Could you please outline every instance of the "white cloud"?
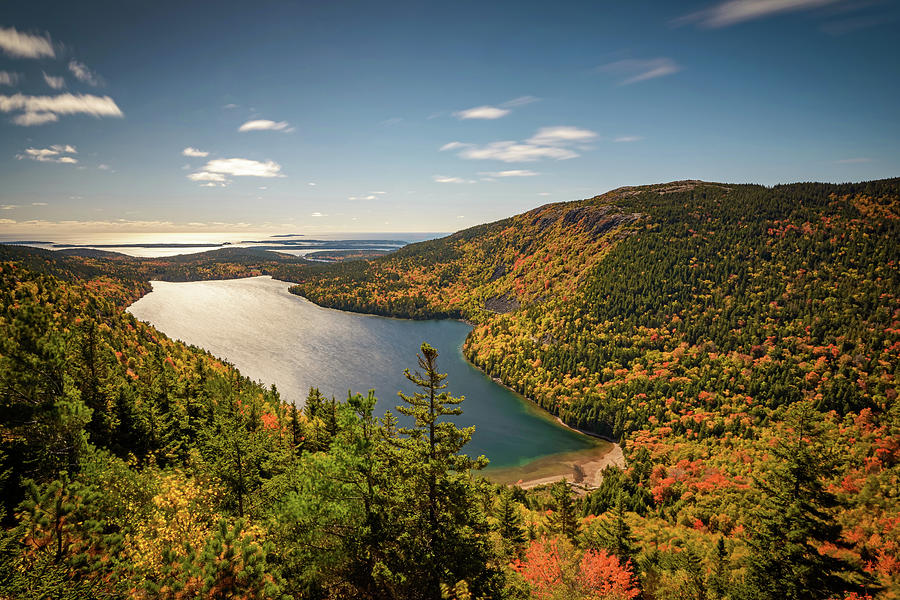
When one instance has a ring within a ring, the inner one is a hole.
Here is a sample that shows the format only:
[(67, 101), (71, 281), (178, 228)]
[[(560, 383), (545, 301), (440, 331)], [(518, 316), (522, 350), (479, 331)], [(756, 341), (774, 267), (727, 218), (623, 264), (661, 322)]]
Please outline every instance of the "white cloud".
[(385, 191), (372, 191), (369, 193), (377, 195), (384, 195), (388, 193)]
[(122, 112), (111, 97), (107, 96), (100, 97), (88, 94), (73, 94), (69, 93), (52, 96), (30, 96), (16, 93), (10, 96), (0, 94), (0, 112), (15, 112), (22, 111), (21, 115), (14, 117), (13, 122), (19, 125), (37, 125), (57, 121), (60, 115), (85, 114), (97, 117), (124, 117)]
[(110, 166), (106, 164), (99, 164), (97, 168), (100, 170), (106, 171), (110, 171), (112, 170)]
[(0, 71), (0, 85), (7, 85), (11, 86), (16, 85), (20, 77), (18, 73), (5, 71)]
[(187, 147), (182, 151), (182, 155), (190, 157), (205, 157), (209, 155), (209, 152), (204, 151), (191, 147)]
[(490, 120), (502, 118), (510, 113), (510, 110), (487, 105), (484, 105), (456, 112), (453, 115), (462, 120), (475, 119), (483, 119)]
[(474, 180), (469, 180), (458, 177), (454, 177), (435, 175), (433, 177), (434, 182), (439, 183), (467, 184), (476, 183)]
[(314, 182), (308, 182), (308, 185), (311, 186), (315, 186), (318, 185)]
[(566, 160), (580, 156), (575, 151), (566, 148), (551, 146), (541, 146), (528, 143), (522, 143), (511, 141), (498, 141), (482, 146), (474, 146), (463, 149), (459, 154), (460, 158), (476, 160), (498, 160), (509, 163), (518, 162), (532, 162), (544, 159)]
[(0, 224), (7, 225), (16, 224), (16, 221), (11, 219), (7, 219), (3, 218), (4, 219), (0, 219)]
[(223, 106), (224, 109), (235, 109), (239, 107), (238, 105), (233, 103), (230, 103)]
[(69, 145), (53, 145), (48, 148), (28, 148), (22, 153), (15, 157), (20, 160), (24, 159), (28, 159), (40, 162), (51, 162), (69, 164), (75, 164), (79, 161), (67, 154), (77, 154), (76, 147)]
[(78, 80), (93, 86), (98, 86), (101, 82), (100, 78), (83, 63), (81, 63), (73, 59), (69, 62), (68, 67), (70, 71)]
[(872, 161), (872, 159), (867, 157), (855, 157), (853, 158), (848, 158), (835, 161), (836, 164), (858, 164), (867, 163)]
[(627, 85), (676, 73), (683, 68), (672, 59), (664, 56), (650, 59), (626, 59), (600, 66), (598, 69), (603, 72), (618, 73), (626, 77), (618, 85)]
[(46, 206), (49, 204), (45, 202), (34, 202), (30, 204), (35, 207), (42, 206)]
[(639, 136), (621, 136), (614, 138), (613, 142), (620, 143), (627, 143), (640, 141), (644, 139), (643, 137)]
[(53, 113), (40, 112), (27, 112), (16, 116), (12, 120), (13, 123), (21, 126), (27, 126), (40, 125), (60, 120), (57, 115)]
[(245, 176), (269, 178), (274, 177), (285, 177), (280, 172), (281, 166), (273, 161), (262, 162), (243, 158), (231, 158), (227, 159), (216, 159), (209, 161), (198, 171), (187, 176), (191, 181), (211, 183), (215, 185), (225, 185), (229, 183), (228, 176)]
[(19, 207), (17, 206), (19, 205), (0, 205), (0, 210), (12, 210)]
[(313, 217), (317, 217), (315, 218), (321, 217), (328, 216), (320, 212), (314, 212), (309, 216)]
[(533, 162), (545, 159), (563, 160), (575, 158), (580, 155), (572, 147), (583, 149), (583, 144), (597, 139), (597, 134), (590, 130), (569, 126), (542, 127), (530, 138), (524, 141), (499, 141), (480, 146), (456, 141), (444, 145), (439, 150), (459, 150), (458, 155), (462, 159), (483, 160), (498, 160), (509, 163), (522, 162)]
[(18, 32), (15, 28), (4, 28), (0, 27), (0, 50), (12, 57), (19, 58), (30, 58), (55, 57), (55, 52), (51, 41), (49, 37), (40, 36)]
[(515, 170), (508, 170), (492, 172), (482, 172), (478, 174), (489, 177), (503, 178), (508, 177), (527, 177), (540, 175), (539, 173), (531, 170), (524, 170), (519, 169)]
[(48, 86), (56, 90), (63, 88), (65, 85), (65, 79), (62, 77), (51, 76), (44, 72), (42, 72), (43, 77)]
[(454, 141), (447, 143), (440, 147), (438, 151), (445, 151), (467, 147), (471, 147), (471, 144), (468, 144), (457, 141)]
[(703, 27), (712, 28), (718, 28), (731, 26), (744, 22), (759, 19), (782, 13), (810, 10), (841, 2), (843, 0), (729, 0), (703, 10), (687, 15), (676, 20), (673, 24), (680, 25), (691, 23), (696, 23)]
[(348, 200), (376, 200), (377, 196), (373, 194), (369, 194), (371, 195), (356, 197), (358, 196), (352, 196), (348, 197)]
[(568, 126), (557, 126), (555, 127), (544, 127), (539, 129), (536, 134), (527, 140), (528, 143), (536, 145), (545, 145), (554, 146), (588, 142), (594, 140), (598, 135), (594, 132), (589, 130)]
[(203, 171), (189, 174), (188, 179), (198, 182), (210, 182), (225, 183), (227, 178), (223, 174)]
[(288, 133), (294, 131), (288, 122), (283, 121), (279, 122), (268, 120), (252, 120), (246, 122), (240, 126), (238, 130), (239, 132), (267, 130), (278, 131), (282, 131)]
[(504, 102), (501, 106), (510, 108), (513, 107), (523, 106), (529, 104), (540, 101), (540, 99), (534, 96), (526, 95), (528, 96), (523, 96)]
[(203, 169), (205, 171), (235, 176), (274, 177), (284, 177), (280, 172), (281, 166), (273, 161), (260, 162), (254, 160), (239, 158), (230, 158), (228, 159), (217, 159), (209, 161)]

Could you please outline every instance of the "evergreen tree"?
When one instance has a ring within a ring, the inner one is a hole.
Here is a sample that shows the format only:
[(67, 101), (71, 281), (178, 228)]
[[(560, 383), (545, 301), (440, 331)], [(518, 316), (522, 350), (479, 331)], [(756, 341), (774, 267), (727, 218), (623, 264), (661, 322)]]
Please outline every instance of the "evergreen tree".
[(491, 556), (487, 522), (477, 500), (475, 485), (469, 472), (482, 468), (488, 463), (484, 457), (475, 459), (460, 453), (474, 432), (474, 427), (460, 429), (451, 421), (441, 418), (462, 414), (459, 405), (464, 398), (453, 398), (446, 390), (445, 375), (437, 371), (437, 350), (423, 342), (418, 359), (419, 371), (405, 371), (406, 378), (422, 390), (411, 395), (399, 394), (405, 404), (396, 408), (400, 413), (412, 418), (412, 426), (399, 428), (400, 438), (396, 439), (404, 482), (402, 492), (410, 520), (408, 558), (416, 562), (409, 576), (418, 583), (415, 589), (409, 589), (411, 597), (432, 598), (440, 596), (440, 583), (454, 583), (465, 578), (476, 596), (496, 592), (497, 574), (489, 565)]
[(757, 518), (758, 525), (751, 540), (752, 552), (748, 582), (757, 596), (764, 599), (809, 600), (832, 598), (838, 592), (857, 590), (860, 574), (847, 562), (828, 553), (819, 553), (819, 547), (826, 543), (842, 546), (840, 525), (833, 520), (832, 511), (836, 505), (836, 499), (825, 487), (826, 478), (833, 474), (835, 466), (835, 449), (826, 449), (819, 415), (807, 401), (795, 405), (789, 410), (783, 435), (773, 452), (776, 462), (767, 479), (756, 482), (764, 493), (764, 502)]
[(511, 557), (520, 555), (527, 541), (526, 531), (523, 526), (523, 520), (519, 505), (513, 497), (512, 488), (506, 487), (501, 492), (496, 512), (497, 529), (505, 554)]
[(719, 536), (713, 556), (713, 569), (709, 575), (707, 586), (712, 595), (715, 600), (720, 600), (726, 598), (730, 585), (729, 557), (726, 549), (724, 536)]
[(610, 519), (604, 522), (602, 532), (603, 538), (601, 543), (603, 547), (618, 557), (622, 563), (634, 559), (635, 551), (635, 545), (630, 527), (625, 519), (625, 514), (623, 498), (623, 494), (620, 490), (617, 496), (615, 506)]
[(574, 543), (578, 535), (580, 526), (576, 513), (575, 505), (573, 497), (567, 481), (564, 479), (552, 485), (551, 492), (554, 505), (554, 511), (550, 516), (550, 526), (553, 531), (565, 536)]

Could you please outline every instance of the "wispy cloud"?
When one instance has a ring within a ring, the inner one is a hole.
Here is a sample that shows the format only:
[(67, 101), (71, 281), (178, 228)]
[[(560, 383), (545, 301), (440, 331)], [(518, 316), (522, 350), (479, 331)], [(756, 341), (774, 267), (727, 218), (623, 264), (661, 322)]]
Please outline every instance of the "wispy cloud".
[(527, 95), (512, 99), (501, 104), (502, 107), (508, 108), (512, 108), (516, 107), (523, 106), (534, 103), (540, 101), (540, 98), (533, 96)]
[(811, 10), (838, 3), (843, 0), (730, 0), (681, 17), (672, 22), (676, 26), (695, 23), (702, 27), (711, 28), (722, 28), (783, 13)]
[(617, 84), (623, 86), (673, 74), (678, 72), (683, 68), (672, 59), (667, 57), (658, 57), (649, 59), (625, 59), (597, 67), (599, 71), (618, 74), (625, 77)]
[(468, 184), (477, 183), (473, 180), (457, 177), (439, 175), (433, 175), (433, 181), (437, 183), (464, 184)]
[[(461, 120), (495, 120), (506, 116), (512, 112), (511, 109), (527, 105), (538, 101), (541, 99), (534, 96), (527, 95), (514, 98), (502, 103), (498, 106), (488, 105), (482, 105), (452, 113), (455, 117)], [(429, 119), (439, 116), (444, 113), (437, 113), (428, 117)]]
[(544, 127), (539, 129), (534, 136), (528, 139), (528, 143), (538, 145), (566, 145), (574, 143), (580, 143), (589, 142), (597, 138), (597, 134), (590, 130), (569, 126), (556, 126), (554, 127)]
[(457, 150), (460, 158), (475, 160), (498, 160), (509, 163), (522, 162), (533, 162), (545, 159), (566, 160), (580, 156), (576, 149), (582, 149), (584, 144), (597, 139), (597, 134), (592, 131), (569, 126), (542, 127), (530, 138), (524, 141), (498, 141), (483, 145), (470, 144), (456, 141), (446, 144), (439, 149), (442, 151)]
[(12, 122), (15, 124), (22, 126), (35, 126), (58, 121), (59, 117), (53, 113), (39, 113), (27, 112), (13, 117)]
[(19, 80), (20, 76), (18, 73), (5, 71), (0, 71), (0, 85), (7, 85), (12, 86), (17, 84)]
[(349, 195), (348, 200), (354, 201), (359, 200), (376, 200), (377, 196), (373, 193), (368, 195), (362, 196), (350, 196)]
[(63, 88), (65, 85), (65, 80), (63, 77), (51, 76), (44, 72), (42, 72), (43, 77), (48, 86), (56, 90)]
[(539, 173), (534, 171), (518, 169), (516, 170), (509, 170), (489, 172), (482, 172), (478, 175), (497, 178), (518, 177), (530, 177), (539, 175)]
[(13, 28), (4, 28), (0, 27), (0, 49), (9, 56), (16, 58), (32, 58), (55, 57), (55, 52), (49, 36), (41, 36), (20, 32)]
[(285, 176), (281, 172), (281, 166), (272, 160), (263, 162), (241, 158), (229, 158), (227, 159), (216, 159), (209, 161), (198, 171), (187, 175), (188, 179), (197, 182), (205, 182), (207, 186), (214, 185), (226, 185), (230, 183), (228, 176), (235, 176), (242, 177), (246, 176), (268, 178)]
[(457, 118), (463, 120), (477, 119), (486, 120), (492, 120), (501, 118), (509, 114), (511, 110), (488, 105), (484, 105), (464, 110), (458, 111), (454, 113)]
[(102, 81), (99, 76), (88, 68), (85, 64), (73, 59), (69, 62), (68, 67), (70, 71), (78, 80), (95, 87), (101, 85)]
[(445, 151), (457, 149), (472, 146), (469, 144), (457, 141), (453, 141), (448, 143), (447, 143), (440, 147), (438, 151)]
[(97, 117), (123, 117), (124, 115), (111, 97), (107, 96), (100, 97), (88, 94), (75, 94), (67, 93), (54, 96), (32, 96), (20, 94), (15, 94), (11, 96), (0, 95), (0, 112), (8, 113), (21, 111), (22, 114), (14, 118), (13, 122), (19, 125), (37, 125), (57, 121), (60, 115), (85, 114)]
[(186, 147), (182, 152), (182, 156), (195, 157), (207, 157), (209, 154), (209, 152), (204, 151), (191, 147)]
[(570, 149), (558, 147), (545, 146), (509, 141), (498, 141), (482, 146), (473, 146), (462, 150), (459, 154), (460, 158), (475, 160), (498, 160), (509, 163), (520, 162), (533, 162), (545, 159), (565, 160), (579, 157), (578, 153)]
[(639, 136), (620, 136), (613, 139), (614, 143), (628, 143), (640, 141), (644, 139), (643, 137)]
[(314, 212), (309, 216), (317, 218), (322, 217), (328, 216), (327, 215), (320, 212)]
[(854, 157), (850, 158), (842, 159), (834, 161), (837, 164), (860, 164), (865, 163), (872, 162), (872, 159), (868, 157)]
[(254, 120), (248, 121), (241, 125), (238, 129), (239, 132), (268, 130), (273, 131), (282, 131), (286, 133), (294, 132), (294, 128), (286, 121), (277, 122), (263, 119), (264, 120)]
[(76, 148), (71, 145), (53, 145), (47, 148), (28, 148), (15, 157), (20, 160), (28, 159), (40, 162), (48, 162), (68, 164), (75, 164), (79, 161), (70, 155), (77, 154)]

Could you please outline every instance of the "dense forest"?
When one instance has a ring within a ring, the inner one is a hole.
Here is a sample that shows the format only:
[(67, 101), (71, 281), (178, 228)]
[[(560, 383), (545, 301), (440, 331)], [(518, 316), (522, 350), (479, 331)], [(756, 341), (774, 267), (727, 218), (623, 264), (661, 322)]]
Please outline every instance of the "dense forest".
[[(773, 187), (685, 182), (615, 190), (597, 198), (547, 206), (368, 260), (321, 265), (269, 252), (234, 249), (166, 259), (134, 259), (95, 250), (64, 255), (24, 248), (0, 247), (0, 472), (4, 527), (0, 543), (0, 598), (688, 598), (711, 599), (900, 598), (900, 419), (896, 380), (900, 366), (900, 179), (848, 185), (801, 184)], [(626, 452), (627, 468), (606, 470), (601, 487), (580, 496), (564, 483), (529, 491), (492, 485), (478, 474), (485, 462), (464, 455), (471, 431), (454, 427), (451, 417), (466, 406), (444, 392), (439, 357), (426, 343), (406, 374), (422, 393), (398, 399), (397, 414), (374, 415), (374, 394), (326, 399), (314, 388), (300, 410), (202, 350), (175, 342), (123, 311), (157, 279), (189, 280), (260, 275), (296, 282), (295, 291), (324, 306), (410, 318), (455, 317), (474, 323), (464, 351), (472, 362), (573, 425), (617, 438)]]
[[(799, 184), (771, 187), (682, 182), (617, 190), (588, 200), (545, 206), (515, 217), (407, 248), (376, 260), (304, 275), (294, 291), (326, 306), (413, 318), (455, 316), (475, 322), (464, 351), (472, 362), (570, 423), (622, 440), (630, 468), (614, 478), (639, 545), (642, 583), (696, 590), (683, 569), (665, 567), (695, 551), (707, 574), (720, 539), (736, 567), (755, 546), (766, 496), (784, 462), (777, 448), (794, 434), (798, 411), (815, 424), (817, 434), (800, 438), (799, 445), (817, 457), (813, 481), (825, 495), (821, 514), (793, 494), (797, 510), (833, 519), (839, 528), (826, 540), (807, 540), (806, 552), (848, 561), (866, 576), (859, 580), (889, 598), (900, 594), (898, 468), (900, 445), (896, 382), (900, 359), (900, 179), (847, 185)], [(585, 503), (589, 513), (602, 514), (617, 502), (611, 487), (594, 493)]]

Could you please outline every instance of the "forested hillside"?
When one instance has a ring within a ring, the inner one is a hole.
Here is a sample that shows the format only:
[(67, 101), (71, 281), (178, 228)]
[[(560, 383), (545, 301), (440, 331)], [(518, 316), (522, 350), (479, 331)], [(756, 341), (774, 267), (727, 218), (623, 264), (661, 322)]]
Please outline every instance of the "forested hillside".
[[(888, 598), (898, 596), (900, 418), (896, 387), (900, 358), (900, 179), (849, 185), (801, 184), (767, 187), (686, 182), (622, 189), (585, 201), (553, 205), (427, 243), (412, 245), (393, 255), (304, 276), (294, 291), (327, 306), (408, 317), (461, 316), (476, 322), (464, 350), (471, 361), (571, 424), (622, 439), (630, 467), (616, 482), (639, 543), (643, 582), (699, 597), (700, 580), (686, 575), (685, 552), (696, 552), (699, 571), (710, 571), (717, 540), (723, 535), (730, 565), (749, 564), (740, 557), (754, 549), (777, 555), (778, 539), (763, 542), (759, 509), (833, 519), (840, 527), (829, 532), (810, 523), (781, 522), (782, 531), (802, 530), (783, 571), (768, 577), (786, 584), (802, 555), (846, 559)], [(808, 475), (811, 495), (775, 493), (780, 470)], [(612, 488), (593, 494), (586, 510), (597, 513), (613, 506), (617, 492)], [(781, 446), (794, 439), (793, 451)]]
[(512, 571), (492, 522), (495, 488), (470, 474), (484, 463), (459, 454), (473, 432), (435, 421), (437, 415), (457, 413), (459, 401), (444, 394), (435, 351), (424, 344), (413, 379), (423, 392), (397, 401), (409, 419), (401, 428), (395, 416), (374, 417), (375, 397), (358, 395), (338, 402), (311, 389), (304, 408), (284, 404), (276, 391), (244, 379), (235, 369), (201, 350), (176, 343), (123, 310), (147, 288), (146, 281), (97, 274), (89, 261), (58, 259), (43, 252), (17, 251), (19, 259), (0, 261), (0, 478), (2, 505), (0, 540), (0, 598), (386, 598), (440, 598), (442, 586), (492, 597), (525, 594), (525, 583)]
[[(288, 256), (234, 249), (184, 257), (136, 259), (102, 253), (68, 256), (32, 249), (0, 247), (0, 475), (4, 527), (0, 540), (0, 598), (579, 598), (821, 599), (900, 598), (900, 422), (896, 380), (900, 366), (900, 179), (851, 185), (801, 184), (771, 188), (690, 182), (620, 189), (590, 200), (556, 204), (370, 260), (315, 266)], [(373, 415), (373, 395), (332, 400), (312, 389), (301, 411), (204, 351), (177, 343), (123, 311), (149, 289), (148, 279), (192, 280), (258, 274), (299, 282), (296, 292), (338, 308), (409, 317), (461, 316), (475, 323), (464, 350), (471, 361), (574, 425), (619, 438), (627, 458), (627, 469), (608, 468), (601, 487), (579, 497), (565, 483), (537, 489), (498, 488), (477, 475), (483, 461), (464, 456), (470, 432), (447, 422), (464, 404), (442, 393), (439, 356), (425, 344), (409, 375), (423, 393), (397, 401), (407, 421)]]

